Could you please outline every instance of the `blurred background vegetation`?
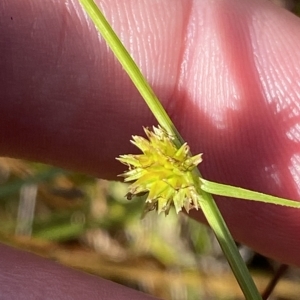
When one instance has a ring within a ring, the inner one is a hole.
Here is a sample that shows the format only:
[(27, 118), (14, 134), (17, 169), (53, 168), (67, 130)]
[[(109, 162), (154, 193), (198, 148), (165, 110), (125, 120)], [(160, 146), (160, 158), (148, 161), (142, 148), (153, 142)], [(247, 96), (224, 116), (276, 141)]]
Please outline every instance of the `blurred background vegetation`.
[[(14, 246), (60, 262), (60, 263), (106, 278), (164, 299), (176, 300), (211, 299), (227, 299), (234, 300), (243, 299), (241, 292), (219, 247), (210, 230), (190, 219), (183, 214), (175, 215), (173, 210), (167, 218), (154, 212), (148, 214), (144, 219), (140, 219), (143, 208), (144, 199), (125, 200), (126, 185), (118, 182), (109, 182), (84, 175), (41, 164), (8, 158), (0, 158), (0, 242)], [(264, 290), (279, 267), (278, 263), (269, 260), (255, 253), (246, 247), (240, 245), (240, 250), (251, 271), (260, 291)], [(269, 300), (288, 300), (299, 299), (300, 291), (299, 280), (300, 274), (298, 269), (289, 268), (276, 286)], [(296, 13), (300, 15), (300, 2), (293, 0), (269, 0)]]
[[(13, 246), (18, 247), (57, 261), (68, 266), (80, 269), (85, 271), (143, 291), (164, 299), (182, 300), (187, 299), (244, 299), (215, 239), (208, 228), (194, 221), (182, 214), (176, 215), (172, 210), (167, 218), (152, 211), (145, 218), (141, 219), (144, 203), (144, 199), (126, 200), (127, 185), (119, 182), (109, 182), (84, 175), (41, 164), (8, 158), (0, 158), (0, 241)], [(241, 252), (251, 269), (260, 290), (264, 290), (279, 265), (254, 253), (246, 247), (241, 247)], [(298, 284), (299, 274), (297, 270), (290, 269), (277, 285), (271, 299), (299, 299), (300, 288)]]

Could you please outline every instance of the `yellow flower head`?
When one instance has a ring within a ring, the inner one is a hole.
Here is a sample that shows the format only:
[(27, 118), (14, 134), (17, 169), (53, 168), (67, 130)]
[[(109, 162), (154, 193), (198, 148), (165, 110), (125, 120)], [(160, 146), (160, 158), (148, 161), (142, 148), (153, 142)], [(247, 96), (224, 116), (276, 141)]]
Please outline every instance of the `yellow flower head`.
[(127, 197), (129, 199), (136, 195), (148, 193), (146, 201), (146, 211), (157, 209), (159, 213), (163, 211), (167, 215), (172, 205), (174, 205), (177, 213), (184, 207), (188, 213), (191, 208), (198, 209), (200, 197), (194, 188), (191, 172), (202, 160), (201, 155), (191, 156), (188, 145), (185, 143), (178, 150), (173, 142), (173, 138), (161, 127), (153, 127), (153, 132), (146, 128), (144, 130), (148, 139), (138, 136), (134, 136), (131, 142), (141, 150), (144, 154), (134, 155), (121, 155), (118, 160), (129, 167), (128, 171), (121, 175), (125, 177), (125, 182), (136, 181), (130, 185)]

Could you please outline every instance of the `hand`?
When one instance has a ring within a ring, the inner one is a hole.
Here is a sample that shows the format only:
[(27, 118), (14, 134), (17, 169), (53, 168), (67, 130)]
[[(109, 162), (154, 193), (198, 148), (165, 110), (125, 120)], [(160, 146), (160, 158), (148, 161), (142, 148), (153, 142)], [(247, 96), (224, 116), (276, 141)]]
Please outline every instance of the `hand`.
[[(106, 15), (144, 73), (194, 154), (202, 152), (204, 161), (200, 167), (203, 178), (293, 199), (299, 199), (300, 166), (299, 137), (300, 106), (298, 96), (300, 91), (299, 52), (300, 42), (297, 38), (300, 25), (298, 18), (266, 1), (256, 0), (232, 1), (174, 1), (144, 2), (107, 0), (101, 2)], [(132, 84), (76, 1), (42, 1), (26, 2), (15, 0), (0, 3), (1, 24), (0, 41), (0, 88), (1, 92), (0, 111), (0, 154), (41, 161), (90, 173), (103, 178), (114, 179), (122, 170), (122, 166), (114, 160), (117, 155), (134, 152), (129, 140), (132, 134), (142, 134), (142, 127), (157, 124)], [(261, 253), (283, 262), (300, 266), (300, 242), (297, 235), (300, 224), (300, 211), (282, 207), (220, 198), (218, 204), (236, 240), (246, 244)], [(203, 221), (201, 212), (191, 212), (193, 217)]]

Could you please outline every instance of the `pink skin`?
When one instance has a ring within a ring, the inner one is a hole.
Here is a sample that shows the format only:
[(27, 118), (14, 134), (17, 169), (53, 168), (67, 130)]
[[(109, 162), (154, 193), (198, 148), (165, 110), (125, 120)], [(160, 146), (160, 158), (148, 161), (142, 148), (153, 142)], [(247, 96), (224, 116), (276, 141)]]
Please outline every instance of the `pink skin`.
[[(297, 37), (300, 29), (300, 19), (264, 0), (249, 0), (197, 1), (177, 0), (167, 1), (108, 0), (99, 1), (106, 15), (148, 79), (181, 133), (190, 145), (193, 153), (203, 153), (204, 161), (200, 167), (203, 176), (208, 179), (299, 200), (300, 169), (299, 139), (300, 106), (298, 98), (300, 92), (300, 41)], [(131, 134), (142, 134), (142, 127), (157, 124), (131, 82), (83, 12), (76, 0), (62, 1), (58, 0), (42, 1), (2, 0), (0, 4), (0, 89), (1, 93), (0, 112), (0, 154), (41, 161), (96, 175), (103, 178), (114, 179), (124, 168), (114, 159), (119, 155), (136, 151), (129, 143)], [(261, 253), (285, 263), (300, 266), (300, 210), (229, 199), (219, 199), (218, 204), (236, 240), (246, 244)], [(192, 212), (193, 217), (203, 220), (201, 212)]]

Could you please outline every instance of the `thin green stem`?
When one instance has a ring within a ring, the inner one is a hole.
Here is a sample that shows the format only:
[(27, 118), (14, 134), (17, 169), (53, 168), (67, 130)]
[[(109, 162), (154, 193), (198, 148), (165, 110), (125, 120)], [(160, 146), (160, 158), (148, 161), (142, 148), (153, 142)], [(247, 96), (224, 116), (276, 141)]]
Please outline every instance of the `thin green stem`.
[(260, 300), (262, 299), (252, 278), (239, 252), (227, 226), (212, 196), (210, 193), (205, 192), (200, 188), (199, 173), (196, 169), (193, 176), (197, 192), (202, 194), (203, 200), (200, 204), (202, 210), (210, 226), (214, 232), (216, 237), (229, 264), (243, 292), (246, 299), (256, 300)]
[(177, 130), (155, 94), (138, 67), (110, 25), (101, 11), (92, 0), (79, 0), (105, 40), (114, 54), (121, 64), (124, 69), (127, 73), (138, 90), (159, 123), (168, 133), (177, 136), (176, 146), (179, 147), (184, 142), (181, 136)]
[[(126, 49), (118, 38), (104, 16), (95, 3), (91, 0), (79, 0), (87, 12), (117, 58), (141, 94), (160, 125), (171, 135), (176, 137), (174, 141), (175, 145), (179, 148), (184, 142), (182, 138), (146, 80)], [(199, 180), (200, 174), (198, 170), (194, 170), (193, 179), (198, 193), (204, 197), (200, 204), (202, 210), (207, 220), (215, 234), (239, 284), (247, 300), (261, 300), (261, 297), (243, 261), (225, 222), (215, 202), (210, 194), (201, 190)]]

